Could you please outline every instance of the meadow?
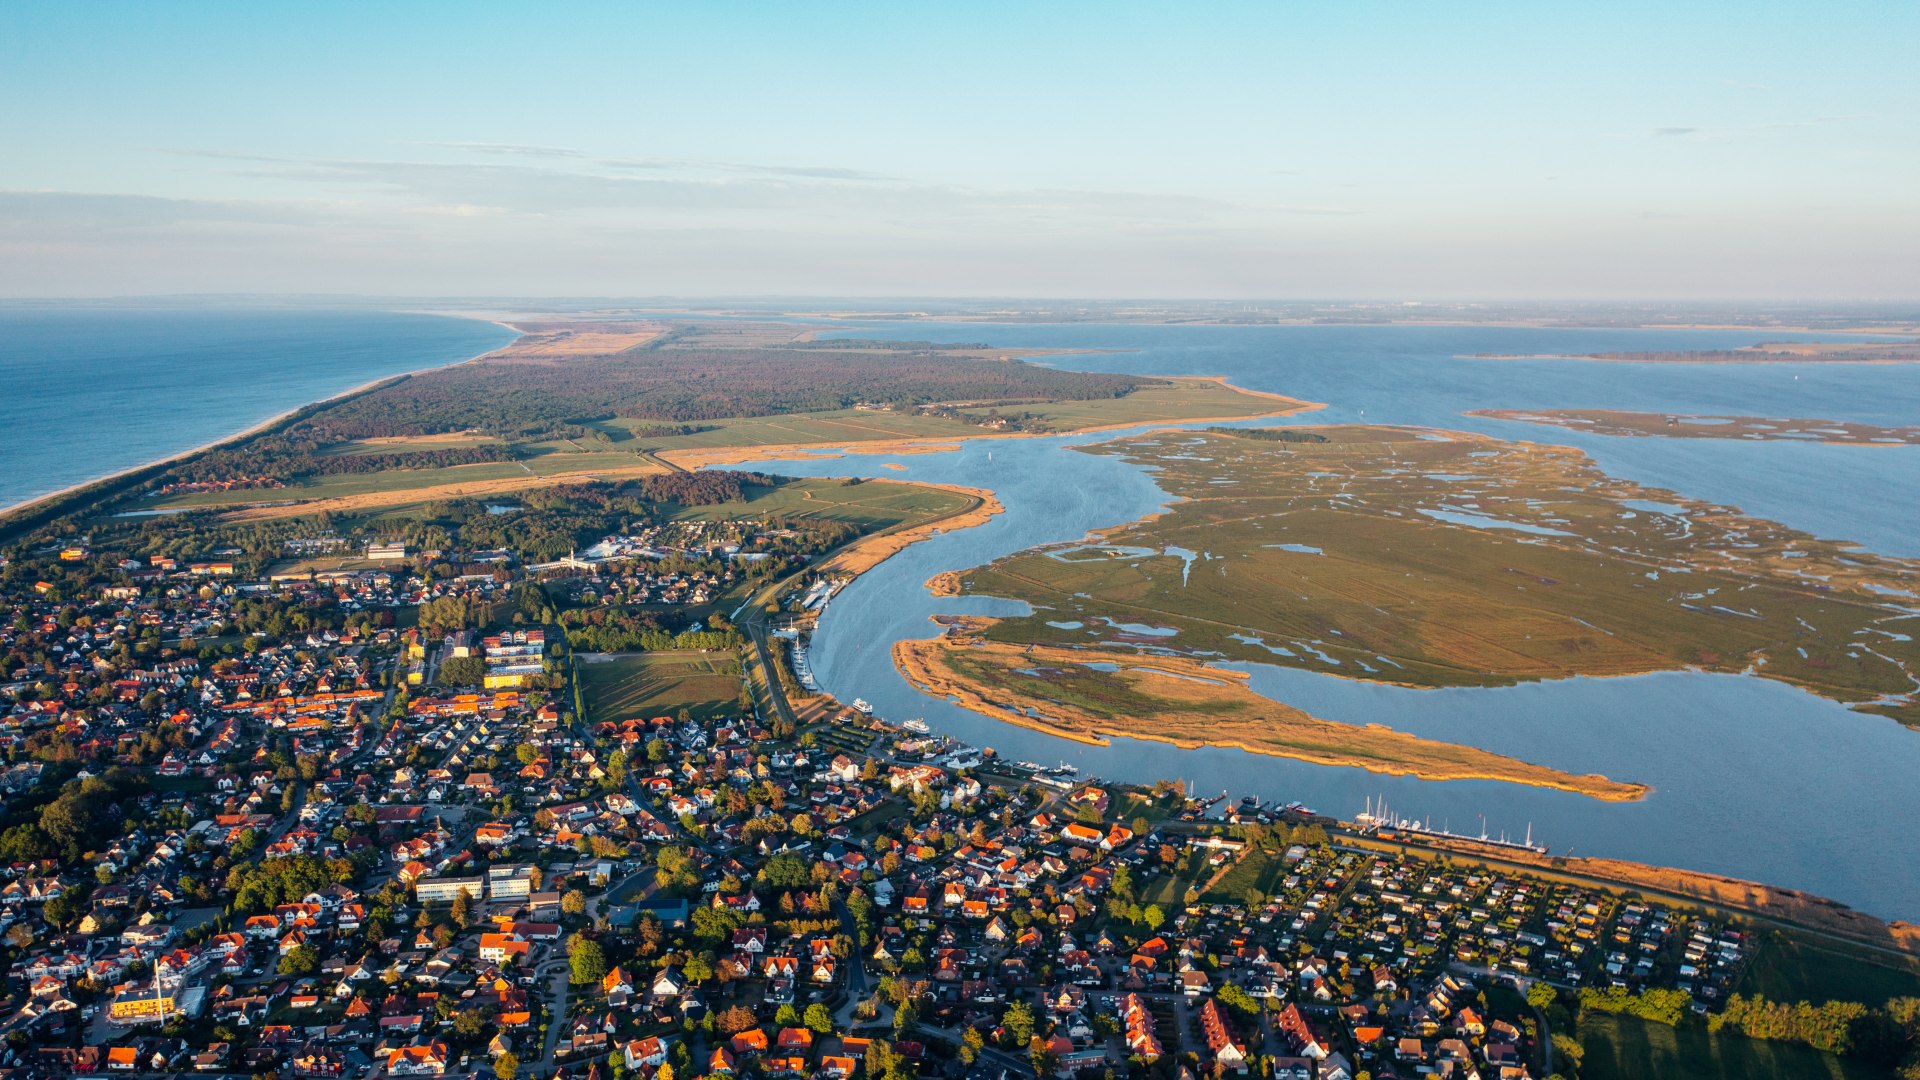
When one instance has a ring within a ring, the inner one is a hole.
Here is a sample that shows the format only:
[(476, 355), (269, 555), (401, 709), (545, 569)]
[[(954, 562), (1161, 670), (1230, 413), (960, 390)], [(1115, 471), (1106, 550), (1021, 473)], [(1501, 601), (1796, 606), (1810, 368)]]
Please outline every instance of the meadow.
[(731, 653), (675, 651), (654, 653), (577, 655), (575, 669), (588, 716), (592, 722), (617, 721), (634, 717), (677, 716), (683, 708), (700, 720), (735, 714), (743, 677), (738, 659)]
[(1714, 1033), (1692, 1026), (1675, 1028), (1622, 1015), (1590, 1013), (1579, 1021), (1579, 1040), (1584, 1048), (1584, 1061), (1579, 1073), (1582, 1080), (1639, 1080), (1650, 1077), (1678, 1080), (1891, 1080), (1891, 1073), (1859, 1061), (1837, 1057), (1802, 1045), (1751, 1039), (1725, 1031)]

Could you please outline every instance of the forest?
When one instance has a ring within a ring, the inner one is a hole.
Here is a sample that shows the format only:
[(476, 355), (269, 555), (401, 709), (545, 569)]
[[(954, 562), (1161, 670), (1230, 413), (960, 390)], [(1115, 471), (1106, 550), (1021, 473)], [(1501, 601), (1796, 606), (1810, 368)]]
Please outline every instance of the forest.
[(474, 430), (504, 437), (521, 437), (533, 430), (545, 431), (559, 416), (574, 424), (590, 419), (617, 417), (678, 424), (726, 418), (837, 410), (863, 403), (912, 406), (943, 401), (999, 405), (1122, 397), (1144, 383), (1130, 376), (1056, 370), (1019, 362), (946, 355), (927, 349), (888, 351), (828, 347), (818, 342), (757, 348), (674, 347), (552, 362), (504, 359), (461, 365), (422, 374), (345, 402), (306, 421), (302, 433), (322, 442)]
[(371, 474), (397, 469), (436, 468), (510, 460), (515, 456), (509, 447), (497, 444), (438, 448), (400, 452), (360, 454), (325, 454), (325, 444), (312, 436), (311, 428), (298, 430), (265, 436), (236, 447), (215, 449), (175, 465), (168, 474), (173, 482), (219, 481), (238, 477), (269, 476), (284, 480), (320, 475)]

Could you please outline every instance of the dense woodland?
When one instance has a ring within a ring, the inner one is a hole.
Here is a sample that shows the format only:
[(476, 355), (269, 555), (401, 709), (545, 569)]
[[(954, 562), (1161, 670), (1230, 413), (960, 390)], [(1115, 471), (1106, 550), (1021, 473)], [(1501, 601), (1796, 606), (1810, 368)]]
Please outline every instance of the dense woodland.
[(554, 362), (502, 360), (462, 365), (422, 374), (340, 404), (312, 418), (305, 426), (317, 440), (334, 442), (357, 438), (419, 435), (475, 430), (510, 438), (548, 430), (557, 417), (575, 425), (616, 417), (680, 423), (848, 408), (857, 403), (915, 404), (957, 402), (1008, 405), (1053, 400), (1088, 400), (1124, 396), (1143, 383), (1130, 376), (1064, 371), (1017, 362), (944, 355), (932, 350), (887, 352), (826, 347), (825, 342), (750, 349), (668, 348)]
[(325, 454), (326, 443), (316, 438), (310, 427), (284, 433), (263, 436), (238, 447), (213, 450), (176, 465), (170, 471), (170, 482), (197, 482), (226, 480), (238, 477), (269, 476), (284, 480), (313, 476), (378, 473), (396, 469), (437, 468), (510, 460), (515, 456), (509, 447), (497, 444), (369, 454)]

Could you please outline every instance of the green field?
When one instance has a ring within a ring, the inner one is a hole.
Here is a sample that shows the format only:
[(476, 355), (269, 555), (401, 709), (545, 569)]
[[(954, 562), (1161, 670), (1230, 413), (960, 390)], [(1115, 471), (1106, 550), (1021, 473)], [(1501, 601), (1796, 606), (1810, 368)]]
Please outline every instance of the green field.
[[(1185, 895), (1188, 888), (1198, 886), (1217, 870), (1208, 866), (1204, 855), (1196, 851), (1183, 854), (1171, 872), (1152, 877), (1137, 887), (1138, 900), (1142, 905), (1159, 904), (1169, 915), (1185, 906)], [(1144, 868), (1137, 877), (1144, 875)]]
[(1832, 1056), (1801, 1045), (1755, 1040), (1727, 1033), (1710, 1033), (1700, 1027), (1676, 1028), (1619, 1015), (1591, 1014), (1580, 1021), (1580, 1041), (1586, 1050), (1580, 1080), (1819, 1080), (1887, 1080), (1892, 1074), (1856, 1061)]
[[(793, 444), (820, 444), (929, 439), (959, 439), (991, 434), (992, 429), (938, 416), (849, 409), (835, 411), (711, 421), (712, 430), (681, 436), (635, 439), (632, 445), (652, 452)], [(1192, 380), (1147, 386), (1119, 398), (1049, 402), (1004, 407), (1001, 412), (1029, 412), (1056, 430), (1198, 418), (1248, 417), (1272, 413), (1286, 407), (1284, 402), (1244, 393), (1216, 383)], [(605, 426), (623, 425), (631, 430), (642, 430), (659, 422), (615, 420)], [(983, 416), (989, 409), (962, 409)]]
[(1278, 883), (1287, 875), (1288, 867), (1283, 854), (1256, 847), (1245, 853), (1233, 867), (1202, 895), (1203, 900), (1210, 903), (1242, 904), (1250, 889), (1265, 897), (1276, 894)]
[(806, 479), (758, 492), (750, 500), (682, 509), (675, 517), (680, 520), (724, 520), (770, 516), (845, 522), (875, 530), (949, 514), (968, 506), (971, 500), (965, 494), (896, 481), (874, 480), (853, 484), (831, 479)]
[(1864, 959), (1851, 953), (1816, 945), (1794, 935), (1774, 934), (1759, 949), (1738, 989), (1739, 993), (1763, 996), (1775, 1001), (1854, 1001), (1877, 1007), (1894, 997), (1920, 997), (1920, 973), (1911, 968), (1899, 969)]
[(609, 660), (577, 655), (576, 670), (588, 715), (591, 722), (618, 721), (634, 717), (676, 716), (684, 707), (699, 719), (735, 715), (742, 678), (738, 661), (731, 653), (680, 651), (614, 655)]

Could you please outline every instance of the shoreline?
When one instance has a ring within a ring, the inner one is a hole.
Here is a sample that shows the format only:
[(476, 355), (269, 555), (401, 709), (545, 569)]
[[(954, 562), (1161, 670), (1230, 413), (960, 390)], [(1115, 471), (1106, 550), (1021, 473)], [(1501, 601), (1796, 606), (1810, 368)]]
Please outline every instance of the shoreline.
[[(953, 630), (975, 630), (985, 619), (957, 616), (940, 637), (895, 642), (891, 651), (895, 669), (914, 689), (994, 720), (1087, 745), (1108, 747), (1115, 737), (1168, 744), (1183, 750), (1212, 746), (1326, 766), (1357, 768), (1384, 775), (1410, 776), (1429, 781), (1483, 780), (1565, 791), (1605, 802), (1636, 802), (1651, 794), (1650, 786), (1594, 774), (1577, 774), (1466, 745), (1424, 738), (1377, 724), (1357, 725), (1321, 719), (1285, 703), (1271, 702), (1280, 718), (1264, 717), (1269, 733), (1293, 733), (1293, 742), (1256, 743), (1243, 738), (1213, 735), (1201, 737), (1133, 730), (1059, 701), (1027, 702), (1014, 691), (975, 684), (940, 661), (951, 651), (1019, 650), (1020, 656), (1064, 663), (1087, 663), (1075, 650), (1046, 646), (1022, 647), (992, 643), (961, 645), (951, 638)], [(1268, 703), (1247, 686), (1247, 675), (1195, 662), (1156, 658), (1148, 661), (1109, 660), (1129, 672), (1191, 682), (1205, 682), (1224, 692), (1240, 691)], [(1370, 756), (1337, 745), (1341, 738), (1384, 742), (1401, 753), (1391, 758)], [(1043, 708), (1085, 726), (1084, 730), (1024, 712), (1023, 705), (1037, 712)], [(1444, 760), (1431, 755), (1441, 750), (1463, 760)], [(1012, 703), (993, 700), (988, 691), (1006, 695)], [(1108, 659), (1107, 652), (1086, 654), (1098, 660)]]
[[(170, 465), (204, 453), (246, 440), (286, 421), (301, 411), (326, 406), (379, 389), (417, 375), (474, 363), (512, 347), (515, 341), (498, 348), (446, 364), (432, 365), (379, 377), (342, 391), (288, 408), (233, 433), (187, 449), (167, 454), (143, 463), (122, 468), (5, 506), (0, 506), (0, 525), (16, 515), (81, 492), (96, 485), (111, 483), (133, 474)], [(491, 318), (477, 320), (493, 323), (524, 337), (525, 333), (515, 326)], [(424, 312), (406, 312), (424, 315), (435, 314)]]

